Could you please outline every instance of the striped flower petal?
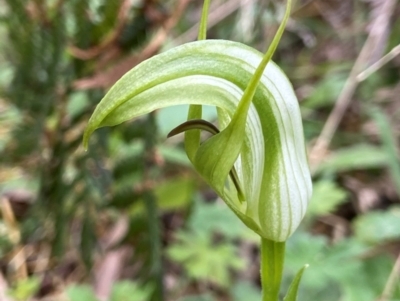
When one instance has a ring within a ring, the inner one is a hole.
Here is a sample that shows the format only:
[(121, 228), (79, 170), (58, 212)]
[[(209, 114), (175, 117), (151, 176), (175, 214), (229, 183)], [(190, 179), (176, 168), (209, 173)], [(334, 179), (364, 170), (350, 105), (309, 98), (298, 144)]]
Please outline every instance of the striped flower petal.
[[(269, 62), (261, 78), (249, 109), (242, 133), (239, 125), (230, 131), (231, 119), (236, 112), (245, 90), (258, 66), (263, 58), (263, 54), (243, 44), (222, 40), (205, 40), (182, 45), (152, 58), (135, 67), (118, 81), (109, 91), (98, 105), (89, 122), (84, 135), (84, 143), (87, 147), (89, 136), (99, 127), (115, 125), (136, 117), (164, 107), (182, 104), (216, 105), (219, 113), (221, 132), (200, 145), (192, 161), (196, 169), (228, 205), (247, 225), (263, 237), (275, 241), (285, 241), (297, 228), (305, 213), (312, 191), (310, 174), (307, 161), (301, 117), (297, 99), (287, 78), (276, 64)], [(234, 163), (244, 195), (245, 202), (239, 202), (235, 187), (229, 183), (229, 173)]]

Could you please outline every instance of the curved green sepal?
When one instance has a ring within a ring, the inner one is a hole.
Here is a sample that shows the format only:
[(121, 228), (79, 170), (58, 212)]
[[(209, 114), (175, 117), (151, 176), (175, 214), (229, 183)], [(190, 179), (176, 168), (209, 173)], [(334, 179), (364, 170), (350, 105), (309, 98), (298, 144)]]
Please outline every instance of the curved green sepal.
[[(226, 129), (210, 138), (200, 145), (196, 153), (194, 162), (196, 169), (213, 187), (220, 195), (224, 195), (224, 188), (227, 177), (239, 155), (241, 151), (241, 147), (243, 143), (245, 134), (245, 124), (238, 126), (230, 126), (234, 124), (232, 122)], [(230, 149), (226, 149), (228, 145)]]
[[(168, 138), (183, 132), (197, 130), (204, 130), (212, 134), (212, 135), (216, 135), (220, 133), (219, 129), (216, 126), (209, 122), (201, 119), (191, 119), (174, 128), (174, 129), (169, 132), (167, 136)], [(245, 202), (243, 191), (241, 187), (240, 182), (238, 175), (234, 166), (230, 170), (229, 174), (233, 183), (234, 183), (236, 189), (238, 193), (238, 198), (240, 202)]]
[(301, 279), (306, 268), (308, 268), (308, 264), (299, 270), (292, 282), (288, 290), (287, 294), (283, 300), (284, 301), (296, 301), (297, 297), (298, 290)]

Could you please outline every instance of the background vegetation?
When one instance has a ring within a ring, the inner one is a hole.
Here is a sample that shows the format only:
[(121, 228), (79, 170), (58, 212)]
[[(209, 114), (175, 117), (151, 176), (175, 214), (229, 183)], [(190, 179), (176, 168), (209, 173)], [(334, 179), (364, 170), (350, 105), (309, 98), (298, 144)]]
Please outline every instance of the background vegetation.
[[(166, 140), (166, 133), (186, 118), (187, 107), (169, 108), (122, 125), (97, 131), (87, 153), (81, 147), (82, 133), (88, 118), (106, 90), (124, 73), (143, 60), (161, 51), (195, 39), (202, 1), (176, 0), (165, 1), (49, 0), (0, 0), (0, 233), (0, 300), (138, 300), (214, 301), (219, 300), (260, 300), (257, 237), (249, 232), (193, 171), (183, 150), (181, 137)], [(291, 80), (300, 100), (314, 183), (314, 195), (303, 225), (288, 242), (284, 283), (290, 283), (294, 273), (305, 263), (311, 264), (303, 279), (299, 300), (388, 301), (400, 300), (400, 164), (399, 157), (400, 121), (400, 4), (394, 0), (297, 0), (289, 26), (274, 58)], [(284, 7), (283, 1), (213, 0), (211, 8), (209, 38), (233, 39), (264, 50), (278, 26)], [(214, 108), (205, 108), (207, 120), (215, 121)]]

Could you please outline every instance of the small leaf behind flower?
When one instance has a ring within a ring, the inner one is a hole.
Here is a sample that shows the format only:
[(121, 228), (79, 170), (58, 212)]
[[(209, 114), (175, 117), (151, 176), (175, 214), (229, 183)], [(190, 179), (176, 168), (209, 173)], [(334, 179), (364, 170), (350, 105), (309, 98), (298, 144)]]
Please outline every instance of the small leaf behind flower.
[(288, 292), (283, 301), (296, 301), (297, 297), (298, 290), (301, 279), (304, 272), (307, 267), (308, 269), (308, 265), (306, 265), (301, 269), (299, 270), (292, 282), (288, 290)]

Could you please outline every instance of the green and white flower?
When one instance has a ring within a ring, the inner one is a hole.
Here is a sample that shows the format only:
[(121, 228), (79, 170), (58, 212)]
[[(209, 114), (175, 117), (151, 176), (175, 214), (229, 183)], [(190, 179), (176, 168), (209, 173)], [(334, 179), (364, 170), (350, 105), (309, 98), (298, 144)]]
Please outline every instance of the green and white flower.
[[(299, 105), (291, 84), (280, 68), (261, 53), (243, 44), (222, 40), (205, 40), (186, 44), (157, 55), (135, 67), (118, 81), (109, 91), (98, 105), (89, 122), (84, 135), (84, 143), (87, 147), (89, 136), (99, 127), (112, 126), (164, 107), (183, 104), (198, 105), (210, 105), (218, 108), (219, 126), (221, 131), (202, 143), (195, 139), (187, 139), (186, 147), (189, 158), (196, 169), (209, 184), (245, 224), (264, 238), (275, 241), (283, 242), (296, 230), (305, 213), (312, 191), (311, 179), (308, 165)], [(195, 122), (180, 127), (176, 132), (197, 128), (212, 131), (207, 123)], [(265, 69), (259, 67), (262, 61), (267, 64)], [(259, 81), (253, 79), (258, 70)]]

